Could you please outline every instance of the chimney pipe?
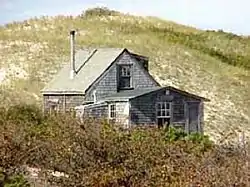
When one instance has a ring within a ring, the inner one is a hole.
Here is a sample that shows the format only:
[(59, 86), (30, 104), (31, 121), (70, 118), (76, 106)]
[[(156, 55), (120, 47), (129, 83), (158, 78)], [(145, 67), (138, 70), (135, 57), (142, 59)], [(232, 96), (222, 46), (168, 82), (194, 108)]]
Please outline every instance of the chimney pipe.
[(70, 57), (71, 62), (70, 66), (71, 64), (70, 74), (70, 78), (73, 79), (76, 73), (75, 66), (75, 30), (71, 30), (73, 31), (70, 31), (70, 54), (71, 52)]

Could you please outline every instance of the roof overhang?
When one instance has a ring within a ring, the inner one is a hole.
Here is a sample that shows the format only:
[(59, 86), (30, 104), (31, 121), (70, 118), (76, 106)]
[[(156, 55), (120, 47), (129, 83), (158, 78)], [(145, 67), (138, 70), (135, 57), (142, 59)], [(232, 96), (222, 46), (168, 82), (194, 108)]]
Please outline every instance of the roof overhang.
[(128, 52), (133, 56), (144, 60), (149, 61), (149, 57), (135, 53), (131, 51)]
[(133, 97), (129, 97), (125, 98), (117, 98), (105, 99), (104, 101), (108, 103), (111, 102), (127, 102)]
[(167, 87), (163, 87), (173, 91), (175, 91), (183, 95), (185, 95), (196, 99), (206, 101), (204, 102), (208, 102), (212, 101), (204, 97), (199, 96), (183, 90), (181, 90), (171, 86), (165, 86)]

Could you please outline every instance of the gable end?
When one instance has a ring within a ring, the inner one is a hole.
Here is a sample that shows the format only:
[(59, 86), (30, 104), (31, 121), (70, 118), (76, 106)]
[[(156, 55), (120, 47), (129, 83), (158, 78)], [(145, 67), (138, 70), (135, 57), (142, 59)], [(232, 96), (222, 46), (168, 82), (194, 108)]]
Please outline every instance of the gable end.
[[(129, 52), (128, 52), (131, 58), (134, 59), (137, 63), (137, 64), (146, 76), (155, 83), (155, 86), (161, 86), (153, 77), (148, 71), (149, 70), (145, 68), (143, 63), (140, 63), (135, 57), (133, 53), (132, 54)], [(143, 57), (145, 58), (146, 58), (148, 57)], [(141, 55), (137, 55), (139, 56)], [(142, 57), (144, 56), (141, 56)]]
[(109, 68), (113, 66), (113, 65), (117, 60), (118, 59), (120, 58), (122, 54), (126, 51), (128, 52), (128, 51), (125, 47), (123, 50), (113, 61), (99, 76), (97, 79), (92, 82), (92, 85), (91, 83), (85, 91), (85, 93), (89, 91), (89, 89), (101, 79), (107, 74), (109, 69), (111, 69)]

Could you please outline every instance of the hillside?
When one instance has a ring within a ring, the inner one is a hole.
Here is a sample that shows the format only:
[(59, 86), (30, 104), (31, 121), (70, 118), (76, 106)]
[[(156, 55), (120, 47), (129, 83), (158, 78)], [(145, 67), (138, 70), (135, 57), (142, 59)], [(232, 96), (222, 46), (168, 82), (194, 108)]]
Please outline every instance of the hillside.
[(98, 46), (113, 47), (125, 47), (142, 54), (150, 57), (150, 70), (153, 76), (163, 85), (172, 85), (208, 98), (212, 101), (205, 104), (205, 132), (215, 138), (222, 133), (227, 134), (241, 130), (250, 136), (250, 39), (223, 32), (203, 31), (159, 19), (152, 17), (137, 17), (103, 9), (92, 9), (76, 17), (63, 16), (35, 18), (22, 22), (9, 24), (0, 28), (0, 77), (1, 91), (0, 99), (4, 106), (21, 102), (32, 103), (41, 103), (39, 90), (49, 81), (61, 66), (69, 60), (69, 29), (77, 29), (77, 47), (94, 47)]

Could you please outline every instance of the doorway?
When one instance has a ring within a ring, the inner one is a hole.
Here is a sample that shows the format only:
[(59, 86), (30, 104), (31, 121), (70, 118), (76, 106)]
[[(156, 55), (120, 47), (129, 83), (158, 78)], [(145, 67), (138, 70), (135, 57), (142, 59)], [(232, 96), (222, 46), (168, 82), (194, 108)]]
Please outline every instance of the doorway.
[(169, 128), (171, 120), (171, 102), (167, 102), (165, 101), (163, 102), (158, 102), (156, 108), (156, 118), (157, 126), (160, 128), (164, 127)]
[(188, 105), (188, 111), (189, 127), (189, 132), (198, 132), (200, 131), (199, 126), (199, 103), (197, 102), (189, 102)]

